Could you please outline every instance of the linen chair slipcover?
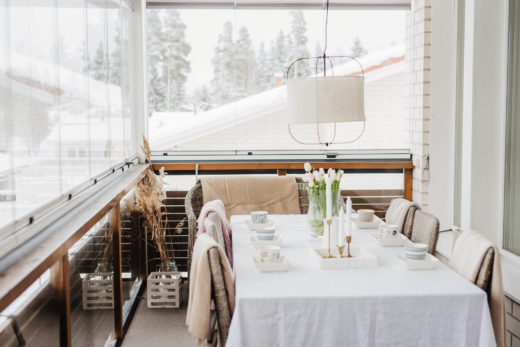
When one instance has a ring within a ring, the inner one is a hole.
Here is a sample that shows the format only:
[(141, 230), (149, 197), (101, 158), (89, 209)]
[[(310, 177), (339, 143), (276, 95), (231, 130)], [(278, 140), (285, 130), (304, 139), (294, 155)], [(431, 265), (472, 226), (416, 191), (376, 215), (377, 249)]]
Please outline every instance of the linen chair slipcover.
[(412, 228), (415, 212), (421, 208), (418, 205), (405, 199), (401, 198), (397, 198), (392, 200), (388, 209), (385, 216), (385, 220), (387, 223), (394, 224), (398, 226), (398, 231), (404, 234), (407, 238), (411, 238)]
[(217, 213), (213, 212), (210, 212), (204, 221), (204, 225), (207, 233), (225, 250), (226, 250), (220, 219)]
[(437, 244), (439, 233), (439, 222), (437, 218), (431, 214), (424, 212), (421, 210), (416, 210), (415, 212), (411, 234), (410, 241), (423, 243), (428, 245), (428, 253), (432, 254), (435, 250)]
[(486, 292), (490, 309), (497, 346), (500, 347), (505, 346), (505, 303), (502, 279), (500, 256), (497, 247), (481, 234), (472, 230), (460, 232), (457, 231), (448, 266), (459, 274)]
[[(203, 198), (202, 185), (199, 179), (187, 194), (185, 200), (185, 209), (188, 221), (188, 257), (187, 261), (188, 269), (190, 269), (193, 249), (197, 232), (197, 220), (203, 205)], [(298, 177), (295, 178), (298, 189), (298, 200), (300, 208), (300, 213), (305, 214), (308, 212), (309, 200), (307, 188), (307, 184), (303, 182), (302, 178)], [(340, 204), (345, 202), (341, 199)]]
[[(208, 252), (209, 261), (211, 273), (212, 289), (212, 298), (215, 304), (215, 308), (213, 316), (211, 320), (212, 328), (212, 340), (211, 342), (212, 346), (217, 346), (217, 342), (220, 341), (220, 346), (225, 346), (227, 339), (232, 316), (232, 314), (228, 302), (228, 297), (225, 285), (220, 257), (219, 253), (216, 248), (211, 248)], [(218, 335), (214, 333), (218, 331)]]

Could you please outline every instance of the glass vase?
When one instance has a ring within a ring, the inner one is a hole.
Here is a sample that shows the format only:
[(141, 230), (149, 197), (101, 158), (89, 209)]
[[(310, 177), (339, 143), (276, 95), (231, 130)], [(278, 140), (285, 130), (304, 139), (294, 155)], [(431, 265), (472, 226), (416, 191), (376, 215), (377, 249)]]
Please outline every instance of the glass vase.
[[(307, 216), (307, 220), (311, 228), (311, 235), (314, 237), (323, 237), (324, 233), (324, 223), (323, 221), (326, 217), (326, 190), (309, 189), (309, 207)], [(339, 208), (338, 204), (340, 191), (339, 189), (332, 189), (332, 217), (339, 216)]]

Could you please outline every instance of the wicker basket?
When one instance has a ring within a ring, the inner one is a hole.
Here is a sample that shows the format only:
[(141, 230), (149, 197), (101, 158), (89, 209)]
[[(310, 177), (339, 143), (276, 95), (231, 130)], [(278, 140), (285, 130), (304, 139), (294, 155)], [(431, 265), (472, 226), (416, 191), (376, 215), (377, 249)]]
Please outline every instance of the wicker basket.
[(147, 308), (180, 308), (181, 298), (182, 278), (180, 272), (151, 272), (147, 281)]
[(113, 309), (114, 305), (113, 294), (113, 277), (111, 272), (104, 273), (94, 273), (86, 274), (86, 277), (82, 281), (82, 296), (83, 308), (84, 310), (105, 309)]

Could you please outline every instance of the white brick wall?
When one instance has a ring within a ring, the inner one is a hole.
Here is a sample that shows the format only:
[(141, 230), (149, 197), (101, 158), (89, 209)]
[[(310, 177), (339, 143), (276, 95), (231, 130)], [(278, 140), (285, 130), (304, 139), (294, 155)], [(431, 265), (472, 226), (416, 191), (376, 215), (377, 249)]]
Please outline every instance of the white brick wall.
[(407, 56), (408, 63), (411, 64), (412, 74), (412, 78), (408, 80), (408, 89), (412, 95), (409, 103), (411, 119), (409, 123), (410, 128), (410, 136), (411, 146), (415, 168), (413, 175), (413, 200), (421, 205), (423, 209), (427, 210), (428, 206), (428, 187), (429, 179), (428, 162), (425, 158), (429, 155), (430, 119), (430, 63), (431, 41), (431, 0), (414, 0), (412, 6), (412, 15), (413, 21), (407, 21), (410, 23), (407, 27), (407, 34), (410, 39), (407, 45), (412, 45), (412, 47), (408, 46), (411, 56)]

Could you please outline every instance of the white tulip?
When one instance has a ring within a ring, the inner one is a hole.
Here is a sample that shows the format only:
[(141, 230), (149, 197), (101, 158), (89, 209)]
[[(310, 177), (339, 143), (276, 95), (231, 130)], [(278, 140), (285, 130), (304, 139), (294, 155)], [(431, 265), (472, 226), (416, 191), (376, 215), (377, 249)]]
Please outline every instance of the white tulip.
[(311, 172), (312, 168), (311, 164), (308, 162), (307, 162), (304, 164), (304, 168), (306, 172)]
[(311, 188), (313, 188), (315, 185), (313, 180), (312, 180), (308, 182), (308, 186)]

